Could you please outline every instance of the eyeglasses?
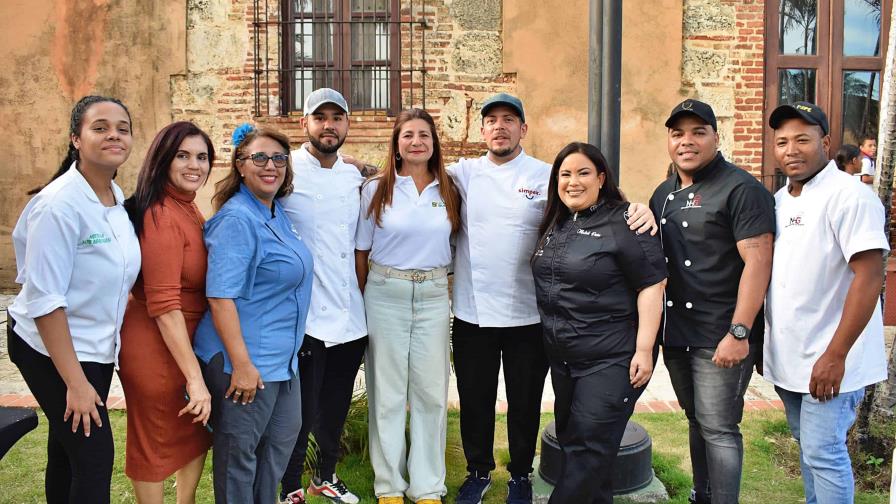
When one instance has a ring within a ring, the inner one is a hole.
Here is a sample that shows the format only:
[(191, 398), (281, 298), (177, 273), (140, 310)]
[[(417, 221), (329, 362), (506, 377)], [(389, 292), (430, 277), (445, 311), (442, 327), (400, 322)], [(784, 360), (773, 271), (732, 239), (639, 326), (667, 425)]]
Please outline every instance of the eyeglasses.
[(266, 153), (258, 152), (242, 158), (242, 160), (251, 159), (253, 163), (256, 167), (266, 167), (268, 160), (272, 160), (275, 167), (282, 168), (286, 166), (289, 158), (288, 154), (276, 154), (272, 156), (268, 156)]

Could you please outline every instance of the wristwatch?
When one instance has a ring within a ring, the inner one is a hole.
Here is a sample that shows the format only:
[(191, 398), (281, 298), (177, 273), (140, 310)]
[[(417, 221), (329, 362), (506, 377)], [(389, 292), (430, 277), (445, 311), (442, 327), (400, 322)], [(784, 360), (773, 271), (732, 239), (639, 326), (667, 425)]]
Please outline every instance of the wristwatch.
[(731, 324), (728, 332), (734, 336), (738, 340), (743, 340), (748, 338), (750, 333), (750, 329), (743, 324), (737, 323), (735, 324)]

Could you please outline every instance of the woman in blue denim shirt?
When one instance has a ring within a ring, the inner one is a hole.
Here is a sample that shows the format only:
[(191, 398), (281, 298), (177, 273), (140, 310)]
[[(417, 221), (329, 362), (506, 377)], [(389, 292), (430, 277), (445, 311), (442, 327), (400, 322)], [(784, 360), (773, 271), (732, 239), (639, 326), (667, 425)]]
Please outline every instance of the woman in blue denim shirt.
[(197, 329), (193, 350), (205, 365), (203, 373), (212, 397), (213, 457), (214, 488), (217, 503), (275, 503), (277, 485), (287, 463), (300, 428), (300, 390), (297, 375), (297, 353), (303, 339), (312, 283), (312, 257), (276, 200), (291, 192), (292, 170), (289, 164), (289, 145), (287, 137), (275, 131), (242, 126), (234, 134), (234, 154), (229, 175), (217, 184), (213, 203), (218, 212), (205, 225), (205, 240), (208, 251), (208, 268), (206, 288), (210, 308)]

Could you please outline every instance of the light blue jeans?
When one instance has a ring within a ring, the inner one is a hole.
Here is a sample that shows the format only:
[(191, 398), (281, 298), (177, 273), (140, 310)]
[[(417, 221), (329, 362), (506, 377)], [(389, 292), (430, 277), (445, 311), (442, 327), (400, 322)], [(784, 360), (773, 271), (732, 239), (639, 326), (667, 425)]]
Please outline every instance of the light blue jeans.
[(806, 500), (806, 504), (845, 504), (852, 503), (854, 498), (854, 482), (851, 461), (846, 444), (847, 433), (856, 418), (856, 410), (864, 395), (864, 389), (840, 394), (831, 400), (824, 402), (820, 402), (807, 393), (798, 393), (775, 387), (784, 404), (787, 420), (792, 434), (800, 445), (800, 460)]
[[(385, 276), (370, 270), (364, 294), (369, 338), (365, 368), (369, 407), (370, 459), (375, 474), (374, 489), (376, 497), (405, 495), (414, 502), (423, 499), (438, 499), (447, 493), (445, 457), (449, 368), (449, 302), (447, 277), (419, 282)], [(408, 405), (410, 412), (410, 448), (406, 447), (405, 434)]]

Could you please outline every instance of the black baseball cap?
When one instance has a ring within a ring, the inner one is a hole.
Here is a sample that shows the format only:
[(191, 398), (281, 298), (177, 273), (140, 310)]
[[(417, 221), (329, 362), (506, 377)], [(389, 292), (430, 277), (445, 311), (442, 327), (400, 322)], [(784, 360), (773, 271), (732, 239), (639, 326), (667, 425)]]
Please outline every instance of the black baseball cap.
[(809, 123), (820, 127), (825, 135), (829, 134), (829, 124), (825, 113), (816, 104), (801, 101), (790, 104), (779, 105), (770, 115), (769, 124), (771, 128), (777, 129), (784, 120), (794, 118), (800, 118)]
[(703, 102), (692, 99), (687, 99), (678, 104), (672, 111), (664, 126), (670, 129), (679, 116), (687, 114), (696, 116), (707, 124), (711, 126), (714, 131), (717, 131), (717, 119), (711, 106)]
[(514, 110), (520, 118), (521, 123), (525, 123), (525, 118), (522, 101), (518, 98), (512, 95), (505, 93), (500, 93), (490, 97), (483, 102), (481, 109), (481, 114), (484, 118), (490, 110), (496, 106), (503, 105), (508, 107)]

